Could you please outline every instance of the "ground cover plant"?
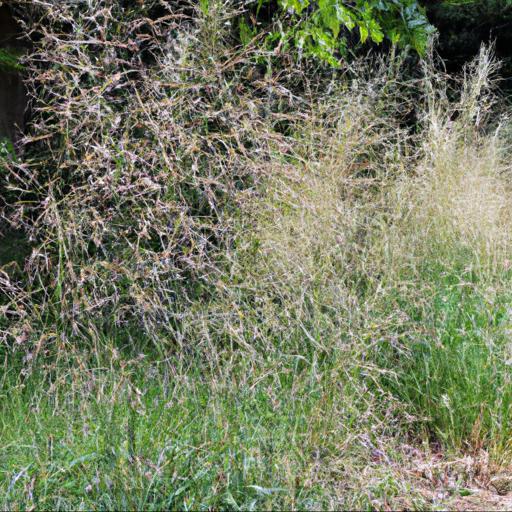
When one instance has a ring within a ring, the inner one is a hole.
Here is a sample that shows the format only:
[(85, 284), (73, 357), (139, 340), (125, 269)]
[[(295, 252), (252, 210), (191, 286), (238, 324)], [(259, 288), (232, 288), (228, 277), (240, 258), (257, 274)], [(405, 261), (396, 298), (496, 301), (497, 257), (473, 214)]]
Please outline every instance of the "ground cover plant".
[(507, 507), (491, 493), (511, 464), (510, 417), (511, 242), (510, 127), (505, 102), (495, 87), (500, 67), (487, 47), (457, 76), (447, 76), (431, 47), (422, 58), (398, 51), (349, 59), (341, 70), (278, 48), (256, 34), (242, 42), (239, 25), (255, 8), (226, 2), (120, 2), (60, 3), (35, 0), (14, 5), (35, 43), (31, 54), (21, 58), (31, 99), (31, 121), (16, 150), (1, 155), (2, 218), (17, 235), (26, 234), (22, 256), (0, 251), (0, 507), (7, 509), (358, 509), (465, 508), (474, 500), (483, 508)]

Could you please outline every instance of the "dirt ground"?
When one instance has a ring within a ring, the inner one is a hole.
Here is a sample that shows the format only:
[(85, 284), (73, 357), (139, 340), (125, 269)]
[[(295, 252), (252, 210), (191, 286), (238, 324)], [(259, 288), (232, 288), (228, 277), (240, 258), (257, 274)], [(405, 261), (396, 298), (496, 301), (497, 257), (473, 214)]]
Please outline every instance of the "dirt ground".
[(474, 495), (457, 498), (447, 502), (446, 504), (449, 509), (455, 511), (507, 511), (512, 510), (512, 494), (503, 496), (484, 490), (476, 490)]
[(394, 511), (397, 507), (405, 510), (418, 509), (461, 511), (512, 511), (512, 471), (493, 465), (487, 452), (480, 450), (476, 453), (459, 458), (444, 454), (441, 450), (423, 450), (405, 445), (401, 450), (401, 463), (396, 465), (395, 479), (402, 478), (414, 492), (414, 496), (404, 496), (393, 503), (383, 507)]

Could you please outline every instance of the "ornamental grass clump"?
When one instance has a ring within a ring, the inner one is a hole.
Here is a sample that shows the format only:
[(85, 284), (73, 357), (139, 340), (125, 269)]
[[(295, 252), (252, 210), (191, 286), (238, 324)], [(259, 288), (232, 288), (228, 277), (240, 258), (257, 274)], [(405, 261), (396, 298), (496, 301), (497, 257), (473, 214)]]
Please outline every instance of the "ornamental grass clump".
[(14, 2), (33, 50), (21, 60), (30, 97), (30, 121), (22, 141), (1, 153), (1, 215), (15, 234), (29, 237), (30, 253), (0, 266), (0, 397), (0, 438), (6, 439), (0, 459), (0, 503), (5, 508), (208, 508), (289, 509), (446, 508), (446, 495), (463, 497), (475, 483), (486, 485), (498, 465), (510, 466), (511, 267), (510, 122), (493, 88), (497, 67), (488, 48), (459, 76), (446, 76), (431, 54), (413, 71), (407, 54), (371, 55), (335, 70), (269, 45), (255, 34), (241, 45), (235, 20), (252, 13), (237, 2), (128, 2), (53, 2)]
[(93, 331), (122, 326), (154, 335), (174, 333), (181, 310), (191, 301), (207, 297), (211, 273), (217, 268), (222, 251), (231, 244), (233, 220), (241, 200), (252, 194), (260, 179), (260, 166), (280, 147), (282, 136), (272, 128), (272, 113), (285, 110), (296, 100), (283, 84), (289, 77), (253, 80), (249, 73), (266, 54), (252, 45), (236, 46), (230, 22), (238, 12), (230, 8), (209, 16), (187, 3), (146, 2), (143, 6), (108, 1), (51, 3), (38, 0), (18, 3), (25, 30), (35, 41), (33, 52), (22, 60), (30, 99), (30, 123), (17, 151), (24, 157), (9, 162), (9, 172), (2, 174), (2, 188), (16, 198), (3, 207), (4, 216), (14, 228), (24, 230), (33, 242), (33, 252), (26, 262), (23, 275), (3, 273), (3, 309), (8, 318), (21, 321), (14, 331), (4, 330), (4, 337), (34, 325), (34, 318), (87, 338)]

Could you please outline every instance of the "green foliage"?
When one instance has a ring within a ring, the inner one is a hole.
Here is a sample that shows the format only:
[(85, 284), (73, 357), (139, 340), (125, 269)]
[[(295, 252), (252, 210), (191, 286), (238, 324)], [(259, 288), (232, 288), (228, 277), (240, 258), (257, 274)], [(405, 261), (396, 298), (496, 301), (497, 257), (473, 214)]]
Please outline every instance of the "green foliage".
[(484, 3), (490, 6), (498, 6), (500, 3), (504, 7), (508, 7), (512, 5), (512, 0), (494, 0), (482, 2), (482, 0), (445, 0), (441, 3), (441, 7), (452, 6), (473, 6), (479, 3)]
[[(420, 276), (425, 288), (411, 301), (411, 296), (397, 291), (396, 303), (416, 325), (420, 325), (425, 334), (408, 340), (408, 350), (394, 356), (389, 352), (385, 353), (386, 364), (402, 370), (387, 383), (393, 394), (411, 405), (421, 423), (429, 432), (449, 446), (461, 447), (465, 444), (477, 444), (483, 441), (496, 447), (506, 448), (510, 433), (509, 417), (512, 411), (512, 397), (510, 385), (510, 356), (508, 339), (510, 326), (510, 296), (502, 292), (498, 294), (485, 288), (489, 283), (483, 283), (469, 271), (462, 269), (444, 269), (433, 263), (432, 268)], [(420, 300), (424, 305), (418, 309)]]
[[(277, 366), (272, 361), (255, 373), (248, 364), (241, 363), (218, 379), (194, 369), (181, 376), (175, 375), (174, 361), (166, 368), (135, 359), (119, 360), (114, 371), (98, 371), (91, 375), (72, 370), (69, 379), (48, 389), (48, 383), (37, 373), (20, 385), (13, 371), (5, 369), (0, 382), (0, 508), (10, 510), (33, 508), (41, 509), (136, 510), (290, 510), (331, 509), (324, 487), (329, 458), (338, 457), (338, 447), (347, 442), (347, 430), (338, 426), (352, 424), (358, 416), (347, 387), (332, 382), (339, 374), (335, 364), (320, 368), (311, 360), (303, 371), (297, 369), (299, 359)], [(345, 452), (346, 474), (350, 467), (352, 456)], [(349, 501), (338, 508), (352, 508)], [(322, 449), (322, 468), (317, 460)], [(368, 508), (358, 500), (358, 508)]]
[[(274, 35), (280, 40), (292, 41), (299, 50), (316, 57), (334, 66), (339, 66), (339, 57), (347, 54), (347, 41), (350, 34), (356, 32), (358, 40), (362, 43), (369, 41), (380, 45), (386, 38), (391, 44), (405, 47), (411, 47), (421, 55), (425, 52), (429, 38), (434, 30), (426, 18), (424, 9), (414, 0), (357, 0), (353, 3), (342, 0), (320, 0), (316, 2), (308, 0), (279, 0), (279, 8), (288, 14), (289, 27)], [(260, 0), (260, 6), (268, 0)]]
[(11, 191), (7, 190), (5, 180), (9, 173), (9, 164), (17, 159), (14, 146), (11, 140), (7, 138), (0, 138), (0, 202), (7, 202), (14, 199), (15, 195)]
[(23, 67), (19, 61), (19, 54), (12, 50), (0, 48), (0, 71), (19, 71), (23, 69)]
[(0, 165), (3, 160), (15, 158), (15, 151), (13, 143), (8, 139), (4, 138), (0, 138)]

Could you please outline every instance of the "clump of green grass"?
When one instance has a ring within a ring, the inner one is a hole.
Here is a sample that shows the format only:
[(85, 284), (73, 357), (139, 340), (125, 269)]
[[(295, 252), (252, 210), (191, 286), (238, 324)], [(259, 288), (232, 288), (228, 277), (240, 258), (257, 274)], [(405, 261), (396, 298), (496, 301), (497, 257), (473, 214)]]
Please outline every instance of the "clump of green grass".
[(384, 351), (385, 365), (396, 369), (396, 376), (386, 382), (394, 395), (412, 405), (421, 428), (426, 429), (427, 434), (444, 442), (445, 446), (460, 449), (478, 449), (483, 446), (496, 450), (496, 454), (507, 459), (510, 455), (508, 441), (510, 434), (509, 420), (511, 412), (510, 363), (509, 333), (510, 327), (510, 293), (489, 288), (488, 283), (476, 281), (470, 271), (438, 268), (436, 273), (424, 277), (422, 290), (397, 290), (392, 305), (406, 316), (410, 334), (397, 333), (402, 350), (397, 352), (389, 343)]
[(509, 263), (511, 222), (510, 213), (511, 190), (506, 159), (507, 142), (500, 134), (501, 126), (489, 132), (482, 131), (478, 125), (487, 116), (492, 97), (487, 88), (494, 65), (487, 50), (483, 51), (464, 82), (459, 104), (453, 105), (462, 116), (456, 121), (450, 121), (450, 108), (434, 101), (429, 109), (428, 134), (423, 140), (425, 154), (414, 176), (406, 177), (393, 187), (395, 219), (384, 226), (378, 247), (384, 251), (385, 260), (382, 300), (388, 301), (405, 319), (399, 332), (394, 333), (396, 346), (384, 352), (385, 365), (398, 371), (392, 386), (394, 395), (412, 406), (423, 427), (449, 447), (489, 448), (499, 459), (510, 460), (509, 421), (511, 410), (509, 373), (510, 283)]
[(20, 62), (20, 58), (22, 54), (22, 52), (6, 48), (0, 48), (0, 70), (6, 72), (18, 72), (23, 70), (23, 66)]
[(213, 375), (196, 368), (183, 368), (179, 360), (156, 365), (137, 357), (128, 360), (117, 354), (110, 362), (111, 367), (71, 368), (50, 383), (40, 371), (21, 379), (13, 368), (2, 377), (0, 427), (0, 505), (6, 509), (29, 508), (76, 509), (176, 509), (223, 508), (259, 510), (264, 509), (311, 509), (366, 505), (383, 499), (385, 493), (375, 480), (373, 490), (356, 488), (358, 468), (371, 458), (370, 432), (360, 405), (340, 360), (320, 365), (315, 359), (293, 356), (259, 361), (243, 360), (225, 367), (223, 372)]

